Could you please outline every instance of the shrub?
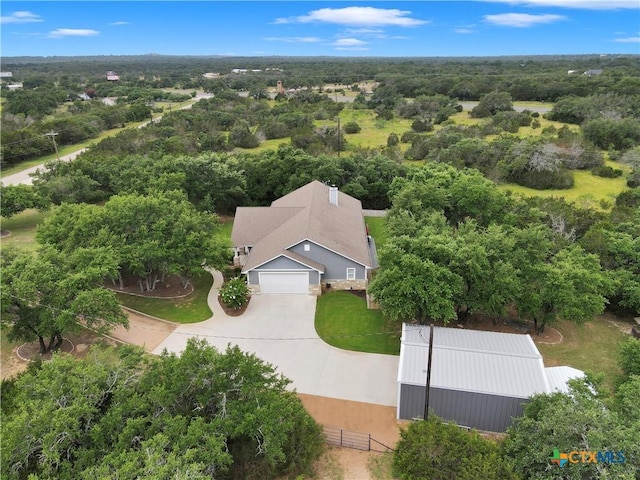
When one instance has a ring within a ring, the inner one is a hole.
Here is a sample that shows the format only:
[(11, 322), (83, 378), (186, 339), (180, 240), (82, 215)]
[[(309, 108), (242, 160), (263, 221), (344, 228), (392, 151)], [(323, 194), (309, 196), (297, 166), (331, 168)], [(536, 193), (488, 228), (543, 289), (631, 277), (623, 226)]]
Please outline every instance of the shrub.
[(492, 441), (483, 438), (475, 431), (464, 431), (454, 424), (446, 423), (436, 417), (431, 416), (428, 421), (414, 421), (401, 434), (401, 438), (394, 453), (393, 468), (393, 475), (403, 480), (428, 479), (432, 480), (459, 479), (511, 479), (515, 477), (502, 458), (498, 445)]
[(244, 280), (240, 277), (236, 277), (224, 283), (220, 290), (220, 298), (225, 305), (230, 308), (239, 309), (247, 303), (249, 299), (249, 290)]
[(433, 126), (429, 121), (423, 120), (418, 120), (420, 119), (413, 121), (411, 128), (416, 132), (428, 132), (433, 130)]
[(350, 134), (355, 134), (360, 132), (361, 128), (358, 123), (354, 122), (349, 122), (344, 126), (345, 133)]
[(619, 169), (615, 169), (611, 167), (607, 166), (599, 166), (592, 169), (591, 171), (593, 175), (605, 178), (616, 178), (622, 176), (623, 172)]
[(620, 345), (619, 357), (618, 364), (626, 376), (640, 375), (640, 340), (630, 337)]
[(398, 135), (394, 133), (391, 133), (388, 137), (387, 141), (387, 145), (388, 147), (392, 147), (398, 145), (400, 141)]

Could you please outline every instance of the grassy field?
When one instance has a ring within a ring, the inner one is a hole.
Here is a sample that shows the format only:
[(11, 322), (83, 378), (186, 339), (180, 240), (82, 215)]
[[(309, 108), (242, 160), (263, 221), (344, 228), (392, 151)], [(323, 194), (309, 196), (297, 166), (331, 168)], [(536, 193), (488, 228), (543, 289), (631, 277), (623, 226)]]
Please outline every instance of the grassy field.
[(609, 314), (604, 314), (581, 326), (566, 320), (560, 321), (552, 326), (563, 335), (563, 341), (559, 344), (554, 345), (538, 344), (538, 348), (543, 356), (545, 366), (552, 366), (567, 365), (588, 372), (601, 372), (605, 374), (605, 384), (611, 388), (615, 384), (616, 380), (622, 373), (617, 364), (617, 354), (620, 343), (629, 337), (608, 320), (613, 320), (618, 323), (629, 321)]
[[(592, 208), (600, 210), (607, 210), (613, 205), (617, 196), (623, 191), (627, 189), (625, 176), (614, 178), (605, 178), (592, 175), (591, 171), (579, 170), (574, 170), (574, 186), (569, 189), (560, 189), (538, 190), (514, 184), (507, 184), (499, 185), (499, 189), (524, 196), (557, 197), (563, 197), (568, 201), (584, 208)], [(620, 168), (616, 163), (615, 168)]]
[(387, 242), (388, 234), (386, 228), (386, 221), (385, 217), (365, 217), (365, 222), (369, 229), (369, 233), (375, 241), (376, 247), (378, 251)]
[(158, 318), (179, 323), (193, 323), (202, 321), (211, 317), (212, 313), (207, 304), (207, 297), (213, 283), (213, 277), (207, 273), (203, 273), (202, 275), (193, 279), (194, 292), (187, 297), (176, 299), (168, 299), (148, 298), (120, 293), (116, 293), (118, 300), (122, 305)]
[(2, 218), (0, 226), (2, 230), (9, 230), (11, 235), (1, 239), (0, 244), (4, 249), (5, 246), (12, 245), (22, 249), (34, 251), (38, 246), (35, 240), (35, 234), (37, 226), (45, 220), (51, 213), (51, 211), (41, 212), (32, 209), (28, 209), (8, 219)]
[(399, 326), (385, 319), (379, 310), (370, 310), (366, 308), (366, 300), (348, 292), (340, 291), (323, 294), (318, 299), (315, 320), (315, 327), (318, 334), (327, 344), (343, 349), (364, 352), (399, 355), (400, 337)]
[[(340, 114), (340, 119), (343, 127), (348, 122), (357, 122), (361, 128), (361, 132), (356, 134), (345, 134), (345, 138), (349, 145), (357, 147), (369, 147), (386, 146), (388, 137), (392, 133), (396, 133), (399, 137), (405, 132), (411, 130), (412, 121), (406, 119), (396, 118), (392, 120), (386, 120), (376, 119), (376, 114), (370, 110), (354, 110), (347, 107)], [(336, 122), (322, 121), (322, 124), (334, 124)], [(405, 148), (409, 145), (401, 145)]]

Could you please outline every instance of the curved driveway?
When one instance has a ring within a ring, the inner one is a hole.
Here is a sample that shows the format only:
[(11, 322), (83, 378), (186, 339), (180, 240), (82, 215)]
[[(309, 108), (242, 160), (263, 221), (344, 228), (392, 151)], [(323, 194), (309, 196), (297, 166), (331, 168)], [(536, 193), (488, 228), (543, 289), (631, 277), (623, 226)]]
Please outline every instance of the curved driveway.
[(316, 333), (314, 324), (316, 297), (311, 295), (275, 294), (253, 296), (245, 313), (239, 317), (227, 317), (217, 302), (218, 288), (222, 281), (220, 273), (214, 271), (214, 286), (209, 295), (209, 304), (214, 314), (211, 319), (196, 324), (180, 325), (153, 351), (158, 355), (164, 349), (178, 353), (184, 349), (189, 338), (194, 337), (204, 339), (222, 351), (230, 344), (237, 345), (244, 351), (250, 352), (277, 367), (277, 371), (292, 380), (291, 388), (300, 393), (389, 406), (397, 406), (397, 386), (398, 356), (351, 352), (330, 346), (321, 340)]

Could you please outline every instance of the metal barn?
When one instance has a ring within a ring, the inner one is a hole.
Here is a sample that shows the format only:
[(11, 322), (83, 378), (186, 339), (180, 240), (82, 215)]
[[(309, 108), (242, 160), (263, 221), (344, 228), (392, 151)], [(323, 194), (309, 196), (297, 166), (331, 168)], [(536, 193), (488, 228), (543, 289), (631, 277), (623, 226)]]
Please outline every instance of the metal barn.
[[(429, 411), (444, 419), (455, 422), (459, 425), (492, 432), (504, 432), (511, 423), (513, 418), (521, 415), (524, 405), (532, 395), (551, 391), (541, 355), (529, 335), (479, 331), (452, 328), (434, 327), (429, 404)], [(425, 404), (430, 326), (403, 324), (398, 379), (398, 418), (407, 420), (423, 417)]]

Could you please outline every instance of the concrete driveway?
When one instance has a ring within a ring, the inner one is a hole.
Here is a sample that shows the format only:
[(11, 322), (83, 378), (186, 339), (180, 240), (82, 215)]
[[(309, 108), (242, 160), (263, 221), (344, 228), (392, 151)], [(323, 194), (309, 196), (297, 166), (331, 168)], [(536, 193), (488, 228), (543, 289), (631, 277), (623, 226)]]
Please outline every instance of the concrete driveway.
[(224, 350), (228, 344), (237, 345), (244, 351), (250, 352), (277, 367), (277, 371), (293, 381), (290, 388), (294, 388), (300, 393), (389, 406), (397, 406), (397, 386), (398, 356), (351, 352), (331, 347), (320, 339), (316, 333), (314, 325), (316, 297), (309, 295), (274, 294), (253, 296), (246, 312), (241, 317), (227, 317), (217, 303), (212, 301), (217, 295), (217, 289), (213, 288), (208, 302), (214, 311), (213, 318), (200, 323), (180, 326), (163, 341), (153, 352), (159, 354), (164, 349), (173, 352), (180, 352), (185, 348), (188, 338), (195, 337), (204, 339), (219, 349)]

